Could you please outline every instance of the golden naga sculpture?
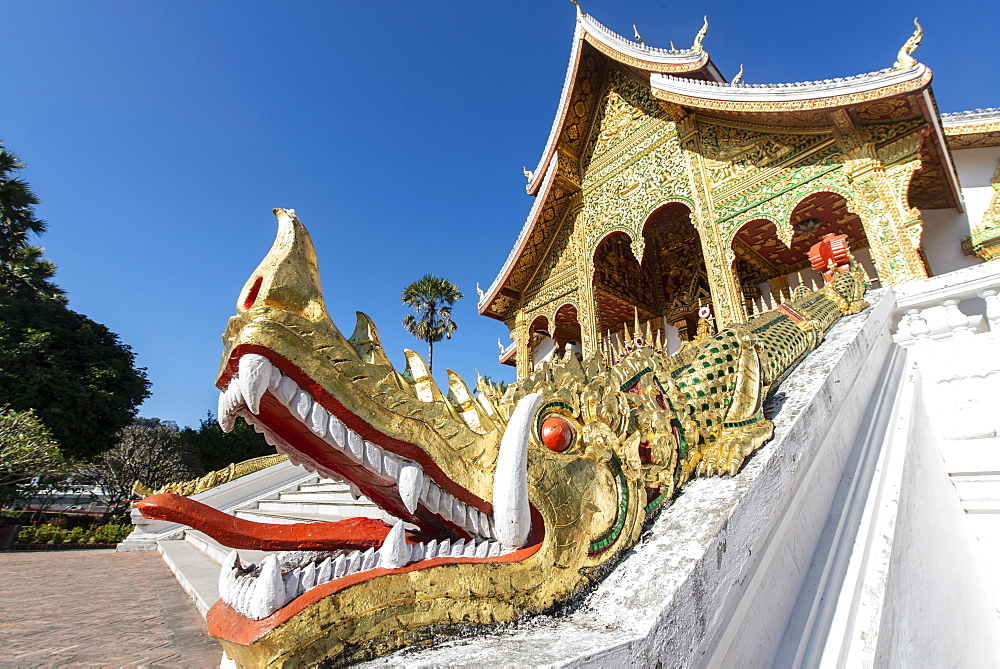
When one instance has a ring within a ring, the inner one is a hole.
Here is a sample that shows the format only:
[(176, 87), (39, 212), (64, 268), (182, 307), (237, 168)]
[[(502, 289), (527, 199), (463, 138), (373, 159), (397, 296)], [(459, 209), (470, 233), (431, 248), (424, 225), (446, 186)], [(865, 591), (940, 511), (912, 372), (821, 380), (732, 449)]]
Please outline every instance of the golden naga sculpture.
[(863, 309), (864, 275), (848, 255), (835, 253), (832, 279), (819, 291), (798, 290), (795, 298), (738, 326), (707, 334), (671, 357), (639, 330), (621, 349), (580, 360), (574, 353), (546, 364), (502, 393), (480, 379), (478, 399), (459, 376), (449, 370), (447, 394), (425, 373), (419, 355), (407, 351), (407, 368), (401, 373), (390, 364), (371, 319), (359, 312), (355, 332), (346, 338), (326, 314), (312, 242), (293, 211), (277, 209), (280, 230), (271, 251), (247, 281), (224, 335), (225, 347), (216, 385), (224, 392), (219, 416), (224, 425), (239, 416), (256, 426), (279, 451), (322, 475), (347, 480), (400, 521), (393, 526), (367, 519), (279, 526), (220, 518), (218, 511), (200, 515), (196, 502), (164, 493), (138, 503), (144, 515), (192, 524), (234, 548), (313, 551), (265, 558), (260, 565), (244, 564), (234, 550), (219, 575), (221, 598), (207, 614), (209, 629), (239, 666), (308, 666), (356, 662), (474, 626), (486, 626), (553, 609), (589, 586), (635, 544), (645, 523), (692, 477), (736, 474), (748, 456), (772, 436), (773, 426), (761, 410), (767, 392), (813, 347), (838, 317)]
[(194, 495), (255, 472), (280, 463), (287, 460), (287, 456), (279, 454), (254, 458), (237, 463), (233, 463), (222, 469), (211, 472), (203, 476), (187, 481), (169, 483), (154, 491), (137, 480), (133, 485), (133, 492), (142, 496), (149, 496), (154, 494), (168, 492), (185, 496)]
[(918, 48), (922, 40), (923, 34), (923, 30), (916, 17), (914, 19), (915, 29), (913, 33), (907, 40), (898, 52), (896, 61), (894, 64), (894, 69), (906, 69), (917, 64), (916, 60), (912, 55), (914, 51)]
[(708, 31), (709, 24), (706, 15), (703, 20), (704, 20), (703, 25), (697, 34), (690, 50), (693, 53), (699, 53), (703, 52), (703, 41)]

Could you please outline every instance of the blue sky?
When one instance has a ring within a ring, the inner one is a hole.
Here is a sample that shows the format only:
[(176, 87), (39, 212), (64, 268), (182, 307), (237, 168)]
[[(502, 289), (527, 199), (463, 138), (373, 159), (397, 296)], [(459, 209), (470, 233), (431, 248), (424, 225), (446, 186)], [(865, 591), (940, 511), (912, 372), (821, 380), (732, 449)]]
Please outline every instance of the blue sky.
[[(58, 266), (57, 282), (69, 292), (70, 307), (106, 324), (132, 346), (154, 385), (140, 413), (194, 426), (216, 403), (215, 377), (223, 330), (243, 283), (270, 246), (275, 231), (272, 207), (294, 208), (314, 236), (330, 315), (349, 335), (358, 309), (374, 317), (393, 362), (403, 367), (402, 348), (426, 349), (399, 325), (406, 311), (398, 299), (403, 286), (429, 272), (450, 278), (467, 296), (455, 306), (456, 337), (435, 347), (435, 376), (443, 382), (448, 367), (475, 381), (475, 370), (510, 381), (514, 370), (497, 364), (497, 338), (509, 342), (504, 324), (476, 315), (476, 282), (486, 290), (503, 263), (531, 206), (521, 166), (534, 167), (547, 137), (563, 80), (574, 24), (574, 9), (568, 0), (531, 2), (7, 2), (0, 4), (4, 53), (1, 63), (0, 139), (31, 167), (24, 173), (43, 202), (37, 210), (50, 227), (40, 242)], [(916, 57), (935, 71), (933, 89), (942, 112), (1000, 105), (1000, 2), (865, 3), (770, 3), (581, 0), (584, 10), (617, 32), (631, 37), (634, 22), (648, 45), (688, 47), (707, 13), (712, 24), (704, 45), (727, 78), (745, 64), (744, 82), (765, 83), (846, 76), (890, 66), (919, 15), (926, 35)]]

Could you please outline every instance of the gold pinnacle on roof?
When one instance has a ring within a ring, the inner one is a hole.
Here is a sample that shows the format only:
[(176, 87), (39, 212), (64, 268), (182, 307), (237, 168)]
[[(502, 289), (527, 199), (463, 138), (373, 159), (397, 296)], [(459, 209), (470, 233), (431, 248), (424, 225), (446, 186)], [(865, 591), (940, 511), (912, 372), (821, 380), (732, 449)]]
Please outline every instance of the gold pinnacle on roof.
[(912, 56), (912, 54), (920, 44), (923, 36), (923, 30), (916, 17), (914, 19), (915, 30), (898, 52), (896, 61), (894, 65), (894, 69), (905, 69), (913, 66), (918, 62)]
[(704, 18), (704, 22), (702, 27), (696, 35), (694, 42), (690, 51), (694, 53), (701, 53), (703, 50), (702, 42), (707, 33), (709, 24), (708, 25), (707, 14)]
[(644, 42), (642, 38), (639, 33), (635, 24), (633, 24), (634, 36), (637, 43), (645, 45), (644, 44)]
[(735, 85), (740, 82), (743, 76), (744, 72), (744, 67), (742, 63), (738, 72), (733, 78), (730, 83), (731, 85)]

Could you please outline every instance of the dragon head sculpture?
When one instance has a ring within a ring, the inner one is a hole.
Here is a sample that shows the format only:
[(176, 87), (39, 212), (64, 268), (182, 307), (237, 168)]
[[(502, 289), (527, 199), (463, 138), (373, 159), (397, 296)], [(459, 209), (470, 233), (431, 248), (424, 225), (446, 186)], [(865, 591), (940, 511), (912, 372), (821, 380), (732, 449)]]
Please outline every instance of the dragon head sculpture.
[(310, 551), (268, 557), (259, 565), (244, 565), (234, 551), (219, 576), (222, 599), (208, 613), (209, 631), (221, 640), (229, 657), (246, 666), (337, 664), (373, 657), (459, 627), (499, 623), (560, 606), (594, 581), (636, 542), (646, 520), (692, 476), (736, 473), (746, 457), (772, 435), (772, 424), (761, 414), (765, 390), (822, 337), (822, 333), (840, 314), (860, 310), (863, 282), (856, 271), (837, 274), (837, 281), (742, 326), (704, 335), (671, 357), (637, 328), (623, 345), (581, 361), (573, 353), (544, 365), (502, 393), (480, 381), (478, 396), (450, 369), (448, 394), (439, 389), (419, 355), (406, 350), (407, 367), (401, 374), (389, 363), (372, 320), (359, 312), (353, 334), (346, 338), (331, 320), (324, 305), (313, 243), (292, 210), (276, 210), (280, 228), (274, 246), (246, 283), (223, 336), (225, 344), (217, 384), (220, 389), (219, 420), (225, 430), (241, 416), (293, 461), (326, 477), (344, 480), (400, 521), (393, 526), (365, 519), (319, 524), (249, 527), (258, 524), (201, 514), (168, 495), (156, 495), (139, 504), (144, 514), (196, 524), (229, 546)]

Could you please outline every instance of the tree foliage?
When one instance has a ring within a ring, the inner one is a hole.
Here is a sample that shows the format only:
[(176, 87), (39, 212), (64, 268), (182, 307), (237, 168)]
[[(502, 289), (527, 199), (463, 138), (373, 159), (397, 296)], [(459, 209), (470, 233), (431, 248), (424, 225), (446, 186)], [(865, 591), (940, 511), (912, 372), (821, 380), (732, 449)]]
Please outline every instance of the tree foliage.
[(237, 420), (229, 433), (223, 432), (213, 413), (209, 411), (205, 419), (200, 422), (198, 429), (187, 428), (182, 431), (182, 435), (192, 446), (200, 458), (200, 469), (197, 475), (202, 475), (248, 459), (275, 454), (274, 448), (267, 444), (262, 435), (257, 432), (243, 420)]
[(17, 411), (5, 406), (0, 408), (0, 508), (19, 495), (18, 489), (33, 479), (42, 480), (65, 476), (69, 470), (69, 464), (63, 457), (49, 430), (45, 427), (32, 410)]
[(18, 410), (33, 408), (63, 448), (65, 454), (75, 457), (87, 457), (113, 446), (115, 432), (131, 423), (137, 407), (149, 394), (149, 382), (143, 369), (135, 368), (133, 351), (106, 327), (51, 301), (19, 301), (0, 307), (0, 401)]
[(403, 326), (411, 335), (428, 343), (428, 370), (432, 372), (433, 354), (433, 344), (445, 338), (450, 339), (457, 328), (457, 324), (452, 319), (451, 306), (464, 295), (457, 287), (447, 279), (427, 274), (417, 281), (407, 286), (402, 293), (402, 303), (414, 310), (415, 314), (407, 315), (403, 320)]
[(129, 425), (116, 432), (117, 444), (82, 466), (82, 471), (104, 490), (109, 516), (116, 516), (126, 509), (131, 498), (133, 485), (137, 480), (151, 488), (155, 489), (171, 482), (189, 480), (197, 474), (197, 456), (186, 439), (176, 430), (164, 426), (150, 427), (139, 425)]
[(45, 231), (45, 223), (35, 216), (34, 207), (39, 201), (26, 182), (15, 174), (26, 166), (0, 143), (0, 304), (8, 304), (17, 299), (43, 299), (65, 303), (66, 298), (63, 291), (51, 281), (55, 271), (55, 264), (42, 258), (43, 249), (28, 243), (31, 234), (40, 235)]

